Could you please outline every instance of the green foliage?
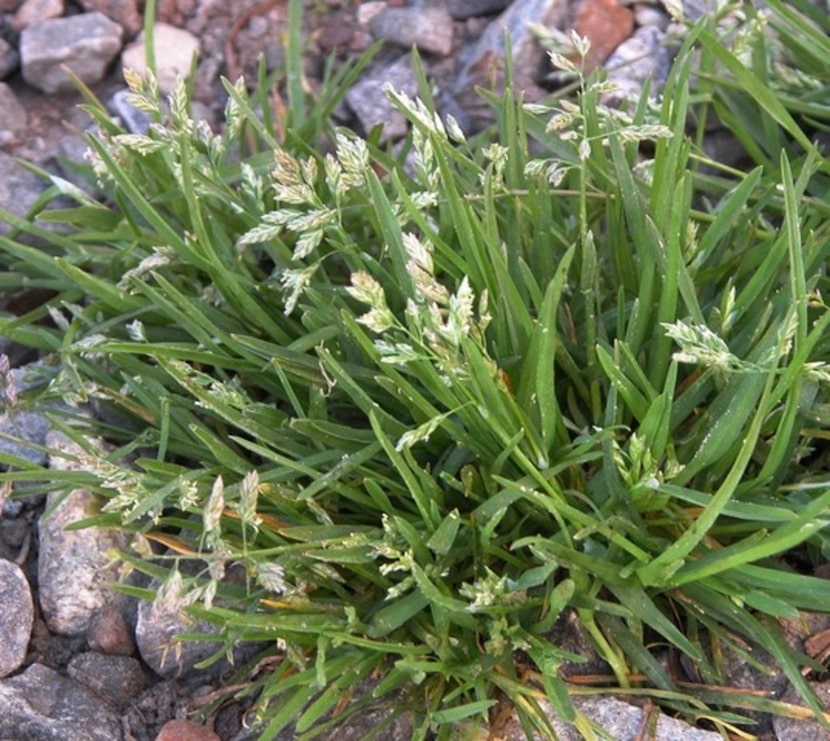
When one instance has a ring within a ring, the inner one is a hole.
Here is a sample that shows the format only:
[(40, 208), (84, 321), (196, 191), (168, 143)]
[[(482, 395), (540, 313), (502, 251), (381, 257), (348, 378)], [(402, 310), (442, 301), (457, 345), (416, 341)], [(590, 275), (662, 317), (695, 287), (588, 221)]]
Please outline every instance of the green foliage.
[[(830, 248), (825, 192), (828, 166), (802, 127), (827, 125), (819, 99), (780, 91), (769, 75), (788, 60), (769, 52), (767, 37), (745, 26), (752, 66), (721, 45), (713, 22), (691, 29), (658, 106), (643, 97), (630, 116), (604, 108), (602, 78), (579, 79), (579, 99), (526, 108), (508, 92), (498, 103), (496, 129), (468, 142), (453, 121), (442, 122), (429, 100), (388, 93), (412, 124), (412, 135), (397, 155), (326, 123), (355, 70), (341, 70), (314, 106), (293, 100), (293, 124), (285, 132), (253, 111), (268, 108), (264, 89), (250, 98), (243, 84), (227, 85), (226, 127), (219, 136), (191, 118), (184, 84), (163, 102), (152, 78), (129, 77), (133, 102), (156, 120), (148, 135), (126, 134), (92, 105), (101, 132), (90, 139), (91, 169), (105, 197), (95, 200), (53, 177), (50, 195), (70, 195), (75, 206), (37, 210), (32, 221), (1, 241), (6, 288), (43, 287), (55, 293), (48, 306), (2, 321), (3, 334), (47, 352), (55, 369), (42, 396), (97, 404), (122, 421), (88, 423), (120, 448), (93, 460), (83, 479), (105, 499), (102, 518), (135, 534), (132, 566), (165, 580), (159, 596), (223, 627), (228, 641), (269, 641), (280, 660), (251, 679), (265, 739), (292, 723), (304, 738), (386, 697), (415, 715), (414, 737), (481, 722), (504, 697), (512, 702), (526, 731), (552, 736), (541, 698), (590, 738), (597, 730), (575, 710), (559, 666), (572, 657), (547, 638), (565, 608), (574, 608), (623, 692), (648, 693), (676, 710), (731, 729), (741, 706), (787, 713), (779, 704), (720, 692), (720, 647), (751, 639), (772, 654), (811, 710), (822, 712), (800, 670), (805, 661), (784, 644), (776, 619), (830, 605), (830, 582), (795, 572), (784, 556), (797, 548), (816, 561), (830, 555), (825, 527), (830, 507), (825, 468), (830, 376), (825, 266)], [(712, 108), (741, 139), (755, 163), (743, 172), (708, 161), (686, 123)], [(809, 56), (813, 83), (826, 85), (830, 55), (796, 42), (807, 21), (801, 13), (770, 0), (780, 41), (796, 63)], [(695, 662), (708, 685), (681, 688), (649, 649), (659, 642)], [(248, 581), (240, 587), (221, 579), (231, 563), (245, 566)], [(3, 474), (7, 483), (51, 475), (28, 467)], [(371, 680), (375, 689), (344, 708), (342, 699)], [(204, 563), (195, 578), (178, 569), (184, 558)], [(289, 74), (291, 96), (303, 91)], [(169, 547), (153, 556), (150, 541)]]

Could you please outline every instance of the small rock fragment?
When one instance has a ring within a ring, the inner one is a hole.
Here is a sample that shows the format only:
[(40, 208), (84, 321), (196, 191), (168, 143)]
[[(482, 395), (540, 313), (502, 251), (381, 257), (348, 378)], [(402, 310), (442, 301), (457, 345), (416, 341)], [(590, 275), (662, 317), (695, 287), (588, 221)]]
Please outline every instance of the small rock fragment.
[(4, 677), (16, 670), (24, 663), (34, 620), (34, 608), (32, 596), (28, 582), (21, 568), (10, 561), (0, 559), (0, 638), (0, 677)]
[(395, 90), (414, 97), (417, 90), (417, 83), (412, 69), (409, 55), (405, 55), (386, 68), (372, 70), (350, 88), (345, 97), (347, 103), (359, 120), (366, 133), (379, 124), (384, 125), (381, 140), (385, 142), (397, 140), (406, 135), (408, 126), (405, 116), (397, 110), (382, 92), (384, 85), (388, 84)]
[[(320, 22), (317, 32), (317, 42), (322, 52), (329, 53), (338, 49), (347, 49), (351, 47), (356, 30), (354, 24), (350, 22), (350, 15), (347, 11), (335, 10), (326, 13)], [(259, 18), (264, 22), (266, 19)]]
[[(756, 693), (760, 696), (780, 698), (791, 684), (785, 672), (778, 661), (763, 646), (747, 642), (742, 645), (740, 651), (725, 644), (719, 653), (719, 667), (723, 674), (725, 685), (737, 691), (744, 689)], [(754, 722), (753, 730), (760, 738), (767, 737), (771, 729), (771, 715), (760, 709), (742, 709), (742, 714)], [(808, 739), (815, 737), (806, 735), (799, 738)]]
[(85, 11), (99, 11), (121, 26), (129, 36), (135, 35), (141, 28), (143, 24), (141, 14), (139, 13), (137, 0), (79, 0)]
[(547, 28), (560, 28), (568, 18), (569, 6), (568, 0), (515, 0), (507, 10), (490, 22), (479, 40), (473, 46), (463, 50), (460, 56), (464, 69), (461, 76), (480, 67), (482, 59), (489, 56), (497, 57), (503, 62), (506, 34), (510, 37), (513, 54), (513, 62), (517, 69), (525, 69), (528, 76), (535, 76), (544, 53), (531, 29), (532, 23)]
[[(222, 650), (224, 643), (220, 625), (194, 618), (187, 614), (185, 605), (175, 605), (177, 594), (168, 599), (138, 602), (135, 635), (136, 644), (142, 659), (153, 671), (165, 678), (182, 677), (190, 679), (197, 676), (202, 680), (221, 676), (231, 665), (238, 666), (262, 651), (266, 644), (253, 642), (241, 642), (235, 646), (230, 656), (225, 655), (204, 669), (195, 669), (196, 664)], [(231, 567), (224, 577), (224, 581), (239, 584), (244, 583), (244, 570), (238, 567)], [(206, 636), (215, 635), (217, 640), (181, 641), (180, 636), (185, 633), (197, 633)], [(199, 564), (195, 562), (184, 562), (179, 565), (184, 573), (193, 575), (199, 572)], [(161, 588), (159, 582), (152, 580), (147, 588), (157, 593)]]
[[(40, 413), (21, 410), (7, 420), (0, 420), (0, 432), (8, 434), (9, 438), (0, 436), (0, 450), (7, 453), (41, 465), (46, 462), (46, 454), (41, 450), (27, 444), (28, 441), (40, 446), (44, 443), (49, 427), (49, 423), (45, 415)], [(0, 122), (5, 119), (5, 114), (0, 111)], [(0, 200), (4, 205), (13, 203), (13, 201)], [(0, 129), (5, 129), (4, 123), (0, 123)], [(2, 105), (2, 97), (0, 93), (0, 105)], [(0, 192), (4, 188), (0, 184)]]
[[(644, 726), (644, 712), (641, 707), (613, 698), (579, 698), (574, 702), (580, 710), (613, 738), (635, 738)], [(721, 738), (720, 734), (696, 728), (684, 722), (659, 712), (653, 738), (657, 741), (717, 741)]]
[(703, 152), (713, 163), (717, 163), (717, 167), (705, 164), (701, 165), (701, 171), (716, 176), (720, 171), (720, 166), (725, 165), (731, 167), (741, 167), (751, 169), (751, 162), (745, 149), (733, 132), (724, 128), (708, 131), (702, 142)]
[(638, 4), (634, 6), (635, 20), (638, 26), (656, 26), (665, 31), (669, 24), (669, 19), (665, 12), (658, 7), (647, 4)]
[(181, 26), (195, 14), (197, 0), (158, 0), (156, 16), (157, 20), (175, 26)]
[(129, 98), (130, 93), (128, 89), (123, 89), (116, 92), (107, 103), (107, 108), (111, 113), (119, 118), (123, 126), (129, 133), (136, 134), (146, 134), (150, 128), (151, 118), (148, 113), (137, 108), (130, 103)]
[(560, 28), (566, 23), (569, 12), (569, 0), (515, 0), (506, 10), (490, 23), (478, 40), (459, 54), (460, 69), (449, 91), (453, 109), (466, 114), (458, 120), (466, 131), (477, 131), (492, 122), (492, 112), (475, 90), (479, 86), (500, 93), (504, 86), (505, 48), (505, 34), (511, 38), (513, 78), (514, 88), (523, 91), (526, 102), (538, 101), (546, 92), (537, 84), (545, 58), (545, 53), (532, 30), (534, 24), (550, 29)]
[(165, 722), (177, 717), (176, 710), (180, 705), (183, 687), (173, 680), (163, 680), (153, 684), (130, 703), (123, 713), (122, 720), (125, 741), (134, 739), (138, 741), (152, 741)]
[(115, 708), (120, 711), (145, 690), (149, 684), (148, 679), (138, 660), (123, 656), (107, 656), (92, 651), (79, 654), (72, 659), (67, 668), (68, 676), (83, 685), (108, 702)]
[(709, 14), (716, 15), (718, 10), (718, 0), (682, 0), (683, 15), (689, 20), (693, 22), (705, 15)]
[[(0, 146), (14, 140), (25, 131), (27, 124), (27, 114), (11, 87), (4, 83), (0, 83)], [(10, 419), (0, 419), (0, 429), (9, 426)]]
[[(87, 489), (74, 489), (39, 523), (40, 549), (38, 567), (40, 604), (47, 624), (52, 632), (71, 636), (85, 634), (97, 611), (106, 605), (117, 604), (124, 599), (111, 585), (117, 580), (117, 568), (111, 561), (109, 552), (114, 549), (124, 549), (127, 544), (126, 535), (118, 530), (93, 527), (68, 532), (65, 527), (95, 513), (99, 506), (96, 496)], [(51, 432), (47, 434), (47, 447), (75, 457), (79, 461), (57, 454), (50, 455), (50, 468), (63, 471), (79, 468), (87, 454), (75, 443), (61, 433)], [(54, 491), (47, 496), (47, 510), (63, 495)]]
[[(196, 664), (214, 654), (222, 646), (217, 637), (217, 642), (185, 642), (177, 640), (180, 634), (192, 632), (208, 633), (217, 631), (216, 626), (204, 622), (194, 623), (183, 611), (174, 607), (165, 608), (150, 602), (140, 602), (138, 608), (138, 613), (135, 634), (136, 643), (141, 657), (150, 668), (162, 677), (179, 677), (191, 672)], [(158, 584), (150, 585), (158, 588)]]
[[(776, 714), (773, 718), (772, 723), (777, 741), (803, 741), (807, 739), (814, 741), (825, 741), (830, 735), (827, 730), (816, 719), (804, 720), (792, 718)], [(830, 682), (811, 683), (824, 709), (830, 707)], [(804, 702), (794, 687), (790, 687), (780, 699), (784, 702), (803, 706)]]
[(88, 646), (93, 650), (103, 654), (125, 656), (129, 656), (133, 654), (136, 648), (132, 633), (119, 607), (115, 605), (105, 605), (92, 619), (86, 634)]
[(4, 79), (10, 75), (19, 65), (19, 55), (17, 51), (9, 42), (0, 37), (0, 79)]
[(36, 739), (40, 741), (64, 741), (68, 738), (90, 741), (111, 741), (122, 738), (120, 719), (102, 699), (80, 684), (41, 664), (32, 664), (22, 674), (0, 681), (0, 739)]
[[(654, 741), (717, 741), (721, 738), (720, 734), (696, 728), (682, 721), (670, 717), (658, 712), (654, 724), (641, 707), (611, 697), (574, 697), (573, 701), (576, 708), (594, 724), (605, 731), (605, 737), (616, 739), (634, 739), (641, 735), (644, 728), (649, 727), (653, 728), (653, 732), (647, 736)], [(546, 700), (541, 700), (539, 704), (556, 732), (556, 737), (562, 741), (580, 741), (583, 737), (574, 727), (563, 722)], [(519, 741), (527, 737), (517, 718), (513, 716), (500, 730), (500, 738), (504, 741)]]
[(510, 5), (510, 0), (447, 0), (446, 4), (447, 10), (452, 17), (457, 20), (464, 20), (468, 18), (495, 14), (501, 12)]
[(356, 18), (359, 25), (367, 27), (371, 21), (373, 17), (384, 11), (388, 6), (384, 0), (368, 0), (359, 5), (356, 11)]
[(453, 47), (453, 25), (451, 16), (444, 10), (437, 8), (422, 8), (414, 7), (396, 8), (388, 7), (375, 14), (369, 22), (369, 28), (375, 37), (406, 47), (417, 46), (420, 50), (444, 56), (449, 54)]
[(183, 719), (174, 719), (166, 723), (156, 737), (155, 741), (221, 741), (220, 737), (215, 733), (206, 727)]
[(569, 607), (564, 609), (556, 621), (551, 631), (545, 634), (544, 638), (571, 655), (580, 657), (579, 661), (564, 660), (561, 665), (561, 671), (568, 676), (574, 676), (609, 673), (611, 669), (607, 662), (598, 653), (588, 630), (575, 609)]
[(604, 95), (602, 101), (606, 105), (623, 108), (629, 105), (635, 105), (639, 99), (647, 79), (651, 77), (651, 93), (655, 94), (661, 89), (669, 70), (672, 58), (670, 52), (664, 45), (665, 34), (658, 26), (645, 26), (638, 29), (625, 41), (621, 44), (607, 60), (605, 65), (608, 70), (607, 80), (617, 84), (618, 90)]
[(16, 518), (20, 516), (24, 508), (23, 500), (19, 498), (17, 499), (6, 499), (3, 503), (2, 507), (0, 507), (0, 515), (4, 518)]
[[(44, 188), (43, 184), (30, 171), (26, 170), (12, 157), (0, 152), (0, 203), (15, 215), (22, 217), (40, 195)], [(9, 228), (4, 221), (0, 220), (0, 235)], [(3, 441), (4, 446), (9, 441)], [(6, 446), (3, 450), (9, 450)]]
[[(162, 23), (156, 23), (153, 30), (156, 71), (160, 90), (169, 94), (174, 88), (178, 78), (189, 73), (194, 56), (199, 54), (200, 47), (199, 40), (190, 32)], [(146, 69), (146, 42), (142, 33), (135, 42), (127, 47), (122, 54), (121, 60), (124, 68), (131, 69), (143, 74)]]
[(94, 12), (53, 19), (30, 25), (22, 31), (20, 43), (21, 67), (24, 80), (29, 84), (47, 93), (73, 90), (73, 84), (62, 67), (67, 67), (85, 83), (95, 83), (103, 79), (109, 67), (121, 48), (122, 28), (101, 14)]
[(14, 29), (19, 31), (32, 24), (47, 20), (61, 17), (65, 9), (63, 0), (25, 0), (16, 12), (11, 24)]
[[(19, 513), (15, 516), (8, 512), (4, 506), (0, 520), (0, 543), (14, 549), (19, 549), (26, 544), (31, 535), (30, 527), (28, 521), (24, 518), (20, 518)], [(20, 504), (22, 509), (22, 500), (18, 499), (13, 501)]]

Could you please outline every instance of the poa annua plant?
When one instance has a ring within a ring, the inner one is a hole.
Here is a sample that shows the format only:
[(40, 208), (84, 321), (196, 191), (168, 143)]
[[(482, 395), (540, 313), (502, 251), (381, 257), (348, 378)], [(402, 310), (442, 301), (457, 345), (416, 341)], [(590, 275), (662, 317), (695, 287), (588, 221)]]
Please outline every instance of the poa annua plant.
[[(484, 728), (509, 702), (529, 736), (554, 737), (547, 706), (592, 739), (603, 732), (577, 710), (571, 698), (584, 690), (561, 671), (572, 657), (551, 639), (565, 610), (574, 612), (610, 671), (602, 691), (653, 697), (669, 709), (729, 732), (747, 723), (742, 710), (825, 717), (801, 670), (820, 668), (785, 643), (778, 620), (828, 606), (829, 583), (796, 571), (785, 556), (797, 547), (815, 561), (828, 557), (825, 456), (828, 362), (825, 262), (830, 244), (824, 206), (811, 191), (827, 163), (811, 144), (792, 162), (783, 150), (774, 167), (700, 175), (701, 152), (685, 130), (693, 99), (689, 88), (691, 48), (726, 59), (703, 22), (689, 35), (658, 107), (643, 99), (626, 116), (602, 108), (602, 78), (581, 79), (578, 100), (528, 109), (508, 91), (498, 103), (496, 131), (468, 142), (455, 123), (438, 117), (425, 89), (416, 100), (388, 91), (413, 125), (408, 147), (397, 157), (313, 114), (282, 135), (259, 118), (243, 83), (228, 86), (227, 124), (219, 136), (191, 119), (183, 85), (162, 102), (151, 78), (128, 77), (134, 100), (155, 117), (147, 136), (127, 135), (92, 104), (101, 132), (90, 140), (90, 165), (105, 197), (97, 200), (53, 177), (52, 188), (76, 200), (68, 209), (38, 206), (30, 221), (9, 219), (18, 231), (0, 239), (7, 287), (41, 287), (55, 295), (45, 307), (2, 321), (5, 335), (43, 351), (55, 367), (42, 396), (95, 404), (130, 419), (130, 425), (88, 422), (115, 445), (79, 476), (102, 497), (102, 514), (90, 520), (133, 533), (127, 564), (160, 580), (160, 591), (124, 588), (217, 625), (230, 649), (239, 641), (266, 642), (268, 650), (231, 683), (254, 696), (263, 739), (290, 726), (305, 739), (377, 704), (389, 707), (384, 723), (409, 712), (414, 739)], [(723, 690), (723, 651), (742, 651), (747, 640), (765, 648), (800, 693), (805, 707)], [(696, 663), (701, 681), (684, 684), (657, 659), (655, 644)], [(7, 484), (48, 480), (50, 473), (5, 455)], [(348, 84), (342, 76), (321, 97), (326, 107)], [(222, 578), (231, 565), (244, 567), (244, 583)], [(713, 78), (702, 94), (708, 102), (721, 93)]]

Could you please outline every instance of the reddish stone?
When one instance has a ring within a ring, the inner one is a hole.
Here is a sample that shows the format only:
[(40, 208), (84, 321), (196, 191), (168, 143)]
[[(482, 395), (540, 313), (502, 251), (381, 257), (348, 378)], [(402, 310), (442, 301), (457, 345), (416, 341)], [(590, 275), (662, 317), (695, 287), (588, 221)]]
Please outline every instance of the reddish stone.
[(591, 47), (585, 61), (585, 73), (588, 74), (601, 65), (616, 48), (633, 33), (634, 23), (634, 13), (616, 0), (583, 0), (579, 6), (572, 29), (578, 34), (589, 39)]
[(171, 25), (183, 27), (186, 21), (194, 15), (196, 10), (196, 0), (158, 0), (156, 10), (156, 21), (167, 23)]
[(129, 36), (134, 36), (143, 26), (142, 16), (138, 8), (137, 0), (80, 0), (81, 4), (86, 11), (99, 11), (123, 27), (127, 32)]
[(220, 737), (215, 733), (206, 727), (186, 720), (176, 719), (168, 722), (164, 725), (156, 737), (155, 741), (221, 741)]
[(64, 0), (26, 0), (18, 9), (12, 21), (12, 27), (16, 30), (21, 30), (32, 24), (51, 19), (61, 17), (64, 12)]
[(323, 51), (328, 52), (338, 48), (348, 48), (352, 41), (355, 31), (354, 26), (348, 22), (348, 15), (342, 12), (335, 11), (331, 11), (322, 19), (322, 23), (319, 28), (317, 40), (320, 47)]
[(86, 634), (88, 645), (92, 650), (103, 654), (127, 656), (131, 656), (135, 651), (135, 644), (132, 633), (119, 609), (114, 605), (108, 605), (93, 617)]

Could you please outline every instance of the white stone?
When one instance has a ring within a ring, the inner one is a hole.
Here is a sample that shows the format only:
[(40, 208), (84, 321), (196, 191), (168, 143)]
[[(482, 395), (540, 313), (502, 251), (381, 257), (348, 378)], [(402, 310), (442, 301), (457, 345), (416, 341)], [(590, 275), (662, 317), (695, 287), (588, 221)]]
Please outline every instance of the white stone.
[(384, 0), (369, 0), (360, 4), (357, 9), (357, 21), (361, 27), (366, 28), (373, 17), (377, 15), (388, 7)]
[(665, 31), (669, 23), (669, 17), (659, 7), (646, 4), (639, 4), (634, 6), (635, 19), (638, 26), (655, 26)]
[[(153, 30), (156, 73), (160, 90), (169, 94), (174, 89), (177, 79), (188, 74), (191, 68), (194, 55), (198, 56), (200, 49), (199, 39), (187, 31), (160, 22), (155, 24)], [(146, 42), (142, 33), (136, 41), (124, 50), (121, 60), (124, 69), (131, 69), (143, 74), (146, 70)]]
[[(83, 635), (98, 611), (106, 605), (117, 604), (126, 599), (112, 587), (118, 577), (117, 564), (112, 557), (113, 549), (124, 550), (127, 545), (126, 535), (118, 530), (93, 527), (76, 530), (66, 530), (67, 526), (97, 513), (100, 505), (99, 498), (87, 489), (74, 489), (65, 498), (62, 492), (51, 492), (47, 498), (47, 512), (39, 523), (40, 551), (38, 565), (39, 591), (40, 604), (48, 627), (54, 633), (65, 635)], [(79, 445), (61, 433), (51, 431), (46, 437), (46, 446), (57, 452), (50, 455), (50, 468), (57, 470), (83, 470), (87, 455)]]
[(25, 659), (34, 619), (34, 606), (30, 588), (27, 580), (20, 567), (9, 561), (0, 559), (0, 677), (5, 677), (20, 667)]

